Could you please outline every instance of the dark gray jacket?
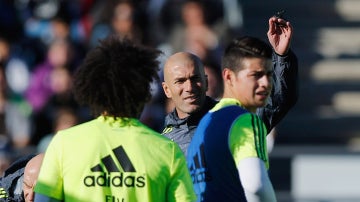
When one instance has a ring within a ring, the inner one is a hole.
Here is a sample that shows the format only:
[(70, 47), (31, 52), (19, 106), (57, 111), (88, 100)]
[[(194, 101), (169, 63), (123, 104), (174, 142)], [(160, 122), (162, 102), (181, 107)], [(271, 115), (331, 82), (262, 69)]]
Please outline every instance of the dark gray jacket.
[[(273, 53), (273, 65), (274, 69), (273, 80), (273, 89), (266, 106), (257, 110), (257, 114), (264, 122), (269, 133), (280, 121), (281, 121), (288, 112), (296, 103), (298, 99), (298, 63), (297, 58), (293, 52), (290, 50), (286, 56), (280, 56)], [(179, 119), (175, 109), (165, 117), (165, 127), (162, 134), (177, 143), (185, 154), (186, 155), (187, 148), (201, 119), (217, 102), (211, 98), (207, 96), (205, 104), (201, 110), (183, 119)]]
[(25, 201), (22, 188), (23, 184), (23, 178), (25, 167), (28, 161), (29, 161), (35, 156), (34, 154), (30, 154), (22, 157), (18, 159), (9, 166), (5, 171), (3, 177), (0, 178), (0, 202), (21, 202)]

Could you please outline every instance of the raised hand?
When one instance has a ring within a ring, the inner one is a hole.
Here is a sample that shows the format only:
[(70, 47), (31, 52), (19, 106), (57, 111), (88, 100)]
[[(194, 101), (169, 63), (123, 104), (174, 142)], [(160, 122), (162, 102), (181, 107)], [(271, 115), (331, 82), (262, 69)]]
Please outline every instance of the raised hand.
[(271, 45), (275, 52), (279, 55), (283, 55), (287, 54), (288, 50), (289, 50), (293, 32), (293, 28), (289, 21), (287, 21), (281, 18), (274, 16), (269, 19), (269, 29), (267, 33), (268, 39)]

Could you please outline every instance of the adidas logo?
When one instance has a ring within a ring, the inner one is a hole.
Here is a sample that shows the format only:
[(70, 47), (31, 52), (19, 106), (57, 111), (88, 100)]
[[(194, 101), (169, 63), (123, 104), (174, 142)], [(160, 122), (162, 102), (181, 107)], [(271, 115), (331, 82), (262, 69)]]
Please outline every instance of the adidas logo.
[[(101, 157), (101, 162), (90, 169), (93, 173), (99, 172), (99, 175), (89, 175), (85, 177), (83, 181), (85, 186), (90, 187), (99, 186), (108, 187), (112, 186), (117, 187), (138, 187), (140, 188), (145, 186), (145, 176), (136, 176), (136, 170), (122, 146), (120, 146), (112, 150), (116, 158), (115, 161), (110, 154), (102, 158)], [(122, 170), (115, 164), (118, 162)]]
[(193, 156), (192, 161), (193, 162), (189, 163), (189, 168), (191, 177), (194, 184), (200, 183), (208, 181), (211, 181), (211, 178), (209, 174), (206, 170), (206, 166), (204, 150), (204, 146), (205, 145), (201, 144), (199, 149), (199, 153), (197, 153)]
[[(124, 172), (136, 172), (136, 171), (133, 165), (125, 151), (122, 146), (120, 146), (112, 150), (114, 153), (117, 160), (120, 164)], [(115, 162), (110, 155), (107, 155), (107, 156), (101, 159), (101, 160), (105, 167), (108, 173), (109, 172), (120, 172), (120, 171), (116, 165)], [(101, 165), (102, 164), (99, 164), (90, 169), (93, 172), (105, 172), (105, 171)]]
[(4, 188), (0, 187), (0, 199), (6, 199), (8, 196), (6, 190)]
[(206, 166), (205, 159), (204, 148), (204, 144), (202, 144), (201, 143), (199, 151), (200, 153), (201, 154), (197, 153), (193, 156), (192, 162), (189, 168), (191, 171), (196, 169), (205, 168)]
[(169, 127), (164, 128), (161, 134), (163, 135), (169, 133), (173, 130), (173, 126), (172, 128), (171, 126)]

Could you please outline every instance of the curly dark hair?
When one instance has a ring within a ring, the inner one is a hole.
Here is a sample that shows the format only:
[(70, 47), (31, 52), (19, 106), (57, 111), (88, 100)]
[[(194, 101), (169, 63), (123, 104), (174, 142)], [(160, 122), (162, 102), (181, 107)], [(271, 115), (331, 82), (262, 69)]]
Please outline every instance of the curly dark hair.
[(258, 58), (271, 59), (272, 55), (272, 48), (266, 43), (258, 38), (247, 36), (236, 38), (226, 47), (224, 54), (222, 58), (222, 69), (228, 68), (235, 72), (239, 71), (242, 67), (243, 58), (254, 58), (254, 57)]
[(114, 35), (112, 35), (100, 41), (98, 46), (90, 51), (86, 56), (82, 64), (75, 73), (74, 78), (74, 94), (77, 101), (82, 105), (88, 105), (93, 115), (97, 116), (104, 113), (108, 116), (116, 118), (118, 117), (139, 118), (144, 106), (151, 98), (151, 94), (150, 85), (153, 80), (159, 80), (158, 74), (159, 64), (158, 58), (162, 51), (139, 45), (134, 43), (128, 39), (122, 39)]

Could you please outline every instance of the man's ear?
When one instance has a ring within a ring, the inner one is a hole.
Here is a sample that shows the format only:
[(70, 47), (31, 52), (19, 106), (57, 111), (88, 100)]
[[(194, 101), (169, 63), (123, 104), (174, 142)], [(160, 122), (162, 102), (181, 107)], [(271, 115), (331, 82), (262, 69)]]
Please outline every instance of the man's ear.
[(166, 96), (166, 97), (171, 99), (172, 97), (171, 92), (168, 86), (165, 82), (162, 82), (162, 87)]
[(228, 68), (224, 68), (222, 72), (223, 80), (223, 81), (225, 85), (229, 85), (231, 86), (232, 84), (234, 72)]

